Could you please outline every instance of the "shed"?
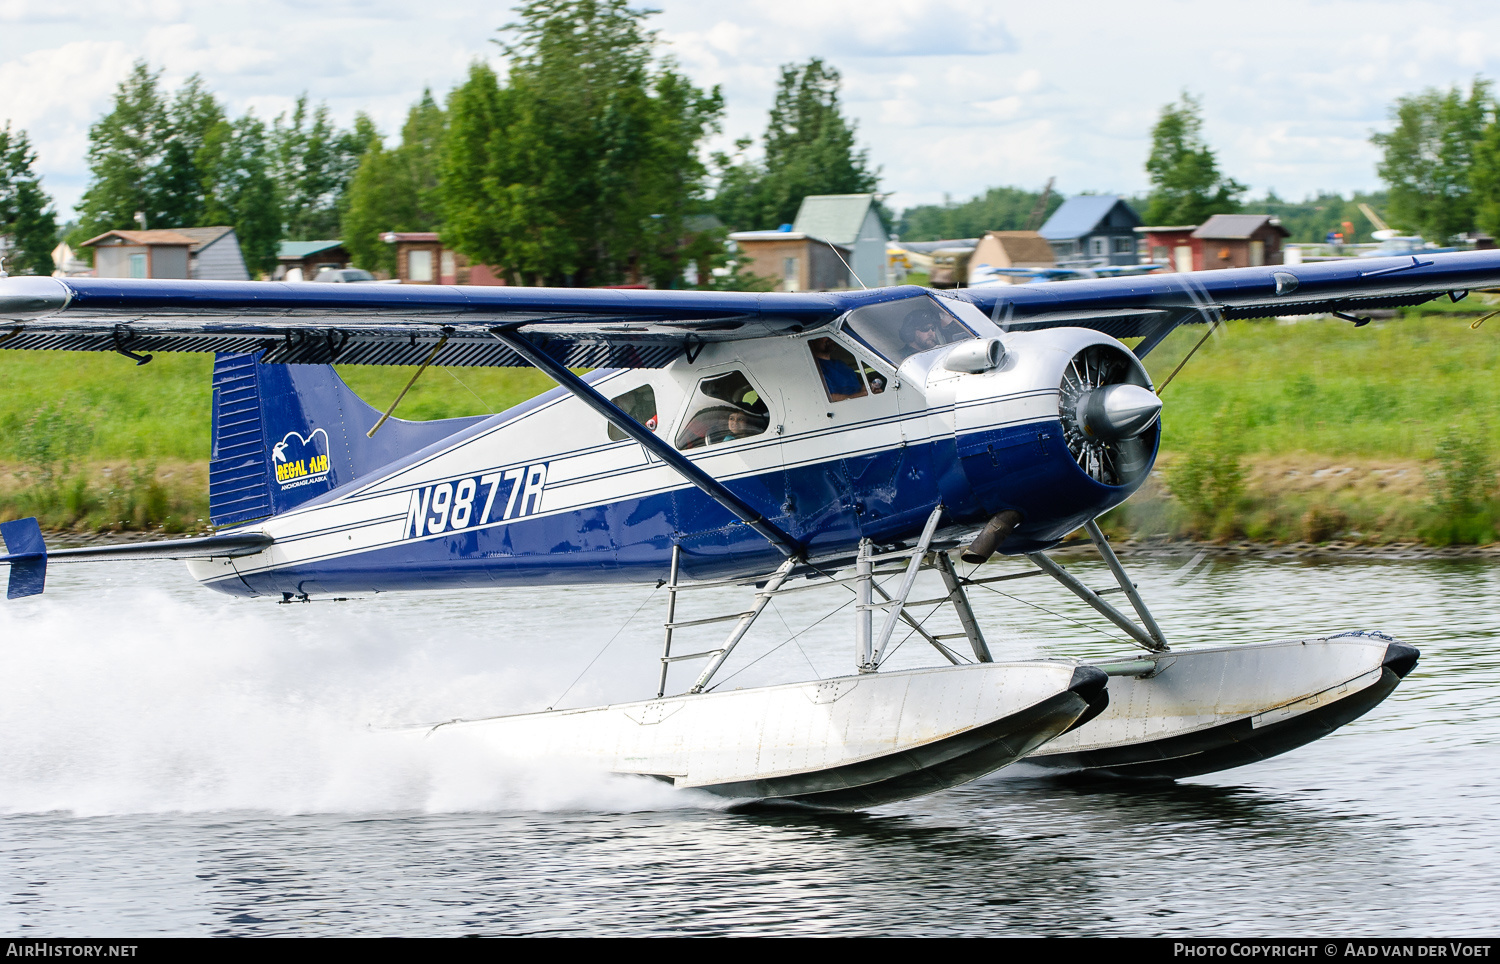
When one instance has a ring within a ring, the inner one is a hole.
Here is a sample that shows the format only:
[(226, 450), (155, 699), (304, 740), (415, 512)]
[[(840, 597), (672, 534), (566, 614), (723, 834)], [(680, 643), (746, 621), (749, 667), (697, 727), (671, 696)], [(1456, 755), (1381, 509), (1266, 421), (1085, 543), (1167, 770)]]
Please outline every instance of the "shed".
[(795, 231), (748, 231), (731, 233), (728, 238), (735, 243), (742, 256), (744, 268), (749, 274), (773, 279), (779, 291), (806, 291), (829, 290), (850, 287), (853, 280), (844, 262), (852, 259), (852, 247), (833, 244), (823, 239)]
[(278, 247), (278, 264), (275, 280), (300, 281), (312, 281), (322, 268), (339, 269), (351, 266), (351, 257), (341, 240), (318, 240), (314, 241), (282, 241)]
[(1141, 225), (1141, 219), (1123, 198), (1113, 195), (1079, 195), (1066, 199), (1037, 232), (1053, 247), (1056, 261), (1060, 263), (1082, 260), (1097, 264), (1126, 265), (1137, 263), (1135, 228)]
[[(1036, 231), (989, 231), (980, 239), (968, 261), (968, 280), (971, 285), (976, 279), (976, 271), (986, 266), (994, 268), (1050, 268), (1055, 266), (1055, 258), (1052, 246)], [(1001, 280), (1017, 282), (1028, 280), (1024, 278), (1007, 278), (1003, 276)]]
[(251, 280), (235, 230), (232, 226), (212, 226), (208, 227), (178, 228), (170, 229), (192, 239), (194, 243), (190, 250), (189, 277), (200, 280), (219, 280), (242, 281)]
[(865, 287), (879, 287), (888, 283), (888, 264), (885, 251), (887, 238), (876, 204), (876, 194), (849, 194), (845, 195), (816, 195), (804, 197), (791, 230), (846, 251), (853, 274)]
[(1195, 270), (1258, 266), (1283, 263), (1282, 245), (1289, 232), (1282, 227), (1279, 219), (1265, 214), (1220, 214), (1211, 217), (1190, 235), (1199, 244), (1195, 251)]
[(1177, 225), (1173, 226), (1139, 226), (1134, 230), (1143, 240), (1149, 262), (1168, 265), (1176, 272), (1189, 272), (1195, 270), (1195, 250), (1201, 251), (1201, 243), (1191, 237), (1197, 225)]
[(101, 278), (188, 279), (190, 252), (196, 240), (174, 230), (113, 230), (83, 242), (82, 246), (95, 248), (95, 274)]

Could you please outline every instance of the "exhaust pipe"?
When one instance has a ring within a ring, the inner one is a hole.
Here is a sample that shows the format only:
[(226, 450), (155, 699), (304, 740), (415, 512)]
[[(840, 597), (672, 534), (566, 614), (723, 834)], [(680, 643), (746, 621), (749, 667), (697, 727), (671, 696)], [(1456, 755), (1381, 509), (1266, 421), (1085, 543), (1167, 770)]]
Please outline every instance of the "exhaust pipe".
[(977, 564), (985, 562), (992, 556), (999, 545), (1021, 521), (1021, 514), (1014, 510), (1004, 510), (993, 516), (981, 532), (968, 546), (961, 550), (960, 557), (964, 563)]

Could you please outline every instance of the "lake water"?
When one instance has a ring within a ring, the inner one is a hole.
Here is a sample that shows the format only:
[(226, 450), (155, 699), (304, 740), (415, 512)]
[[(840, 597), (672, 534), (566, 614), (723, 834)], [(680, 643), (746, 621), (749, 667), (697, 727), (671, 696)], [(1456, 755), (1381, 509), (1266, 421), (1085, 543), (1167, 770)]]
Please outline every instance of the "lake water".
[[(390, 737), (384, 725), (643, 698), (654, 694), (665, 593), (638, 588), (529, 590), (396, 596), (300, 605), (229, 599), (197, 587), (177, 563), (53, 566), (46, 596), (0, 604), (0, 933), (16, 936), (287, 935), (1008, 934), (1464, 936), (1493, 934), (1500, 901), (1500, 755), (1496, 755), (1500, 566), (1474, 561), (1309, 564), (1289, 561), (1174, 563), (1126, 559), (1173, 644), (1252, 642), (1356, 628), (1380, 628), (1422, 648), (1421, 664), (1383, 705), (1329, 737), (1273, 761), (1171, 785), (1081, 784), (997, 775), (958, 789), (853, 815), (779, 811), (734, 812), (715, 799), (643, 780), (533, 767)], [(729, 687), (847, 673), (853, 669), (852, 616), (835, 590), (784, 596), (720, 674)], [(998, 658), (1125, 653), (1090, 610), (1046, 579), (999, 584), (1014, 598), (977, 590), (973, 598)], [(679, 619), (743, 604), (732, 589), (685, 595)], [(934, 654), (912, 639), (891, 665), (933, 664)], [(1097, 584), (1098, 562), (1069, 563)]]

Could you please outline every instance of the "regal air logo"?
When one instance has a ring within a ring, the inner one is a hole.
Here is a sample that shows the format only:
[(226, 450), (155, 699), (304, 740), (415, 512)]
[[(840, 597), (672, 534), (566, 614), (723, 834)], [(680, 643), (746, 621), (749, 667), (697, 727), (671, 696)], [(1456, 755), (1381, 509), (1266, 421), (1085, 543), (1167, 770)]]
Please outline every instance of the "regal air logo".
[(322, 428), (316, 428), (306, 437), (295, 431), (289, 432), (272, 449), (272, 459), (277, 480), (283, 490), (327, 480), (330, 470), (328, 436)]

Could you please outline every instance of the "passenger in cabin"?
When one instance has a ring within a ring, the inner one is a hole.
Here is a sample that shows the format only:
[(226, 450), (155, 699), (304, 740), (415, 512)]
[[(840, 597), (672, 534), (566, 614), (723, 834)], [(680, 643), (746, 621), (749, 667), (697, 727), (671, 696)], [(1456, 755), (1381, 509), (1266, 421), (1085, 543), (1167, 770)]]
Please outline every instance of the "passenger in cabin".
[(835, 402), (866, 395), (866, 388), (856, 368), (853, 356), (828, 338), (824, 337), (811, 340), (809, 346), (817, 365), (830, 400)]
[(728, 437), (732, 439), (744, 438), (763, 433), (767, 426), (767, 419), (743, 411), (735, 410), (730, 413), (727, 422), (727, 429)]

